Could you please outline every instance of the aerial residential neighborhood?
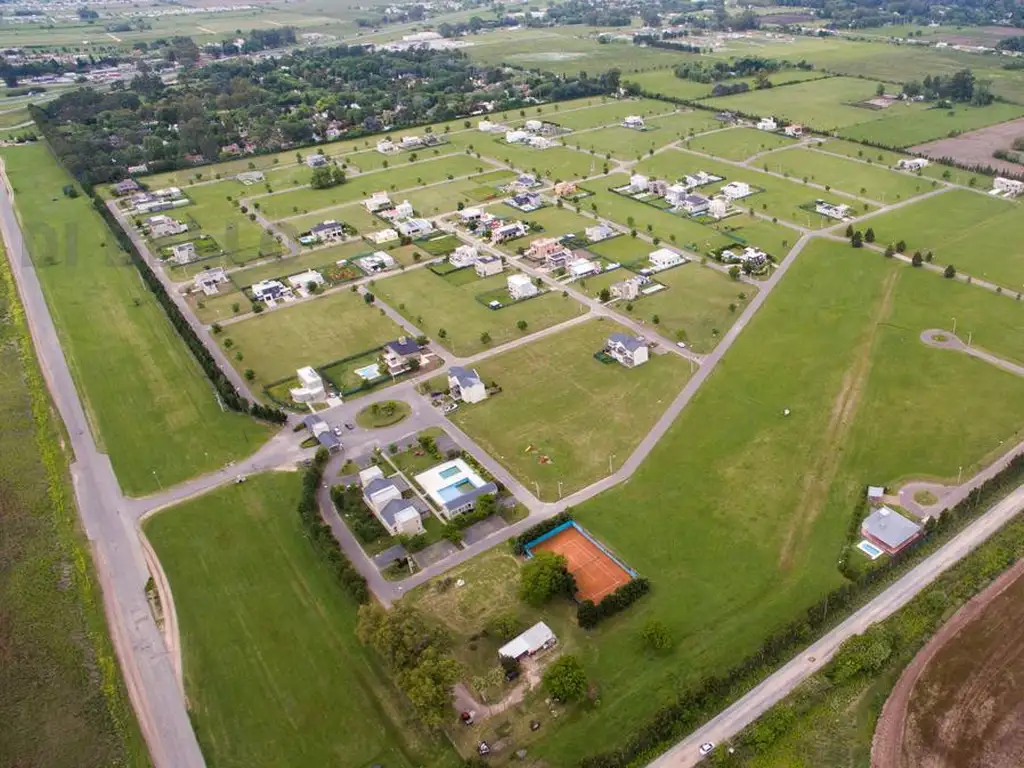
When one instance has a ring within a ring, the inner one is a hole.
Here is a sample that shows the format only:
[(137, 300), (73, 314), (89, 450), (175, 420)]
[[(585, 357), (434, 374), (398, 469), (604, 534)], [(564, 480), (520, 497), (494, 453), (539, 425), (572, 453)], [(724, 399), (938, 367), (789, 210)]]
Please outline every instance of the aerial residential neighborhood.
[(0, 298), (4, 574), (1, 762), (15, 766), (339, 766), (343, 768), (685, 768), (689, 766), (1019, 766), (1024, 508), (1024, 17), (1011, 2), (919, 4), (841, 0), (822, 6), (695, 3), (418, 4), (38, 5), (15, 1), (0, 16), (5, 80), (0, 228), (6, 254)]

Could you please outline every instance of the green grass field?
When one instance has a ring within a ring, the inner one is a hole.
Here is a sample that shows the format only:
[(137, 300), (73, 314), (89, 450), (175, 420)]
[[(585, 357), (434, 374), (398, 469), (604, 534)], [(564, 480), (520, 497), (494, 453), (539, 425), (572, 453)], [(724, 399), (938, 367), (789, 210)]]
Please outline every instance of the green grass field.
[(180, 626), (186, 690), (199, 739), (209, 764), (225, 767), (255, 765), (330, 765), (359, 768), (375, 763), (402, 768), (415, 765), (449, 765), (455, 761), (451, 751), (424, 737), (410, 720), (408, 704), (389, 684), (387, 674), (355, 638), (356, 608), (310, 545), (295, 510), (300, 490), (297, 474), (282, 472), (251, 477), (245, 484), (228, 486), (151, 518), (144, 526), (170, 582)]
[[(837, 139), (830, 139), (821, 145), (818, 151), (842, 155), (861, 160), (877, 166), (893, 168), (899, 160), (913, 157), (910, 155), (879, 149), (854, 142)], [(944, 179), (956, 184), (971, 185), (971, 178), (980, 189), (991, 185), (991, 178), (983, 174), (969, 172), (956, 168), (951, 168), (932, 162), (921, 171), (920, 176), (931, 179)]]
[(796, 148), (788, 151), (774, 153), (756, 161), (759, 167), (766, 165), (769, 171), (788, 175), (800, 179), (807, 178), (813, 183), (832, 187), (832, 189), (884, 203), (893, 203), (931, 191), (935, 181), (889, 170), (884, 167), (830, 156), (809, 149)]
[[(663, 69), (630, 75), (626, 81), (638, 84), (648, 93), (684, 100), (695, 100), (711, 96), (714, 84), (701, 83), (676, 77), (673, 69)], [(814, 79), (822, 78), (824, 73), (812, 70), (787, 69), (771, 74), (769, 79), (776, 86)], [(753, 78), (736, 78), (724, 82), (731, 85), (740, 82), (747, 82), (752, 89), (755, 83)]]
[(430, 217), (456, 210), (459, 201), (466, 207), (477, 205), (503, 196), (498, 187), (514, 179), (517, 174), (509, 171), (496, 171), (412, 192), (401, 196), (403, 200), (408, 199), (419, 215)]
[(965, 132), (1024, 116), (1024, 106), (1016, 104), (997, 103), (984, 107), (958, 106), (953, 109), (928, 109), (924, 111), (898, 114), (862, 124), (843, 127), (838, 133), (847, 139), (884, 143), (892, 146), (907, 147), (946, 137), (956, 132)]
[[(561, 108), (557, 111), (549, 111), (541, 116), (556, 123), (565, 128), (580, 130), (618, 124), (628, 115), (637, 115), (647, 118), (672, 112), (676, 109), (675, 105), (651, 99), (626, 99), (622, 100), (612, 100), (582, 109), (569, 110)], [(526, 117), (532, 117), (528, 111)]]
[[(317, 367), (379, 346), (405, 333), (376, 307), (368, 307), (360, 296), (347, 290), (264, 313), (225, 327), (218, 341), (227, 351), (235, 367), (242, 371), (252, 368), (256, 384), (266, 385), (294, 374), (297, 368), (308, 365)], [(242, 354), (242, 360), (237, 359), (238, 352)]]
[[(684, 143), (685, 147), (693, 151), (712, 155), (730, 160), (739, 161), (745, 160), (753, 155), (793, 145), (795, 140), (786, 136), (750, 128), (735, 128), (725, 131), (721, 131), (692, 139)], [(777, 155), (769, 155), (764, 161), (774, 159)]]
[(186, 191), (194, 203), (181, 211), (196, 220), (204, 233), (212, 235), (233, 262), (239, 264), (264, 256), (282, 252), (282, 246), (256, 222), (252, 221), (226, 198), (231, 195), (237, 201), (240, 196), (237, 183), (230, 181), (215, 184), (195, 186)]
[(909, 252), (931, 250), (937, 264), (953, 264), (956, 268), (973, 276), (993, 281), (1013, 291), (1024, 291), (1024, 255), (1016, 252), (1010, 244), (1019, 242), (1024, 235), (1024, 209), (1020, 204), (1001, 200), (965, 190), (953, 190), (892, 212), (866, 219), (863, 225), (874, 228), (878, 242), (884, 243), (905, 240)]
[(580, 133), (567, 138), (567, 143), (587, 151), (594, 150), (600, 157), (609, 155), (621, 159), (633, 159), (695, 133), (713, 129), (720, 125), (709, 113), (701, 111), (692, 111), (672, 114), (664, 117), (653, 118), (646, 121), (648, 130), (642, 131), (620, 126), (616, 126)]
[[(603, 164), (601, 159), (561, 146), (557, 146), (546, 149), (538, 149), (520, 145), (510, 145), (501, 140), (486, 139), (475, 143), (475, 151), (520, 171), (530, 172), (542, 178), (554, 181), (562, 179), (579, 179), (601, 172)], [(574, 139), (571, 134), (559, 140), (570, 145), (575, 145)]]
[[(586, 309), (572, 298), (563, 298), (558, 292), (552, 292), (493, 311), (476, 299), (476, 295), (505, 289), (507, 276), (515, 271), (509, 270), (503, 274), (464, 283), (435, 275), (426, 268), (377, 281), (373, 289), (377, 295), (432, 338), (459, 356), (468, 356), (573, 318)], [(522, 320), (528, 323), (526, 331), (520, 331), (516, 324)], [(490, 344), (484, 344), (480, 338), (486, 332), (491, 338)], [(443, 339), (440, 334), (441, 329), (446, 331)], [(458, 274), (470, 274), (472, 269)], [(506, 290), (504, 297), (510, 301)]]
[(369, 245), (361, 242), (356, 242), (301, 252), (296, 256), (287, 258), (275, 259), (267, 263), (254, 266), (230, 273), (231, 281), (241, 289), (263, 280), (281, 278), (301, 272), (307, 269), (318, 269), (333, 265), (338, 261), (344, 259), (352, 259), (359, 255), (364, 255), (372, 251)]
[(486, 382), (496, 381), (504, 391), (482, 403), (459, 408), (452, 420), (531, 489), (538, 483), (542, 500), (557, 500), (559, 480), (563, 496), (609, 474), (609, 461), (614, 469), (621, 465), (689, 377), (689, 365), (676, 355), (653, 355), (648, 363), (631, 371), (616, 363), (600, 363), (593, 355), (601, 350), (609, 334), (625, 330), (608, 320), (585, 323), (530, 345), (513, 350), (474, 366)]
[(105, 624), (101, 594), (92, 565), (91, 546), (80, 529), (67, 470), (63, 427), (56, 418), (37, 362), (5, 254), (0, 250), (0, 458), (0, 534), (3, 578), (0, 596), (4, 662), (0, 667), (0, 719), (3, 723), (0, 758), (3, 765), (73, 767), (118, 765), (142, 768), (150, 765), (146, 746), (137, 727)]
[(73, 375), (101, 448), (109, 454), (124, 492), (134, 495), (146, 494), (217, 467), (256, 449), (269, 434), (269, 429), (243, 416), (221, 410), (206, 378), (150, 292), (144, 287), (136, 270), (84, 195), (74, 199), (62, 196), (61, 188), (70, 182), (43, 144), (7, 150), (3, 154), (28, 246)]
[[(629, 482), (576, 508), (577, 518), (655, 585), (648, 599), (589, 634), (577, 652), (601, 693), (602, 707), (561, 724), (532, 751), (551, 765), (574, 765), (580, 757), (621, 744), (637, 725), (682, 687), (726, 667), (754, 650), (772, 629), (793, 618), (841, 580), (835, 565), (855, 503), (867, 482), (890, 484), (910, 476), (954, 478), (961, 463), (966, 474), (1003, 442), (1009, 446), (1024, 413), (1024, 381), (979, 361), (923, 346), (917, 336), (944, 312), (948, 290), (973, 291), (969, 286), (949, 286), (936, 276), (866, 254), (852, 258), (844, 245), (820, 240), (808, 247), (707, 383)], [(667, 623), (676, 641), (675, 650), (658, 657), (643, 651), (637, 635), (651, 617)], [(975, 301), (1001, 301), (984, 294)], [(946, 407), (955, 396), (958, 408)]]

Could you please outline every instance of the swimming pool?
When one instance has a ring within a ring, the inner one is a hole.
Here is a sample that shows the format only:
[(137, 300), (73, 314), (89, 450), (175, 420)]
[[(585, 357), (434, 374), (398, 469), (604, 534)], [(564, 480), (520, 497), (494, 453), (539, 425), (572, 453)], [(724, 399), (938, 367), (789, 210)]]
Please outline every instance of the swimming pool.
[(457, 466), (453, 466), (443, 470), (439, 473), (439, 477), (443, 479), (448, 479), (452, 477), (461, 473), (461, 468)]
[(475, 486), (467, 479), (463, 479), (453, 484), (439, 489), (437, 492), (444, 502), (449, 502), (473, 490)]
[(856, 547), (866, 554), (871, 560), (875, 560), (883, 554), (883, 551), (878, 547), (866, 540), (861, 540)]
[(378, 364), (374, 363), (354, 370), (354, 373), (364, 380), (369, 381), (377, 378), (381, 376)]

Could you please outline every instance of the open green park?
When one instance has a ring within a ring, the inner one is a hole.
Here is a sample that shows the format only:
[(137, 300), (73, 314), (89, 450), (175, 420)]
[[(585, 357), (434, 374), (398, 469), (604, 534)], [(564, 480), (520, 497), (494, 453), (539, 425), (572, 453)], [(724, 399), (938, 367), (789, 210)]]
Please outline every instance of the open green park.
[(982, 192), (954, 189), (902, 208), (866, 219), (861, 226), (874, 228), (877, 243), (906, 242), (907, 253), (932, 251), (935, 263), (943, 265), (950, 264), (962, 272), (997, 283), (1012, 293), (1024, 291), (1024, 257), (1013, 246), (1024, 238), (1024, 209), (1020, 203), (996, 199)]
[(883, 166), (839, 158), (809, 149), (796, 148), (782, 152), (777, 152), (758, 159), (755, 163), (760, 167), (766, 166), (769, 171), (801, 179), (806, 178), (811, 182), (820, 185), (829, 186), (833, 189), (882, 203), (895, 203), (930, 191), (938, 186), (938, 181), (889, 170)]
[(295, 508), (300, 494), (299, 475), (288, 472), (259, 475), (162, 512), (147, 521), (144, 528), (159, 558), (172, 590), (180, 630), (186, 693), (200, 743), (208, 763), (220, 766), (327, 764), (349, 768), (378, 764), (400, 768), (447, 765), (455, 755), (418, 729), (406, 700), (391, 685), (380, 661), (360, 644), (355, 635), (356, 607), (310, 544)]
[[(435, 341), (459, 356), (465, 357), (544, 329), (573, 318), (585, 312), (586, 308), (570, 297), (563, 297), (559, 292), (549, 292), (513, 303), (505, 287), (509, 272), (486, 278), (478, 278), (471, 267), (446, 276), (440, 276), (427, 269), (419, 269), (376, 281), (372, 289), (379, 297)], [(499, 309), (492, 309), (477, 297), (485, 294), (500, 294), (508, 304)], [(519, 329), (519, 322), (526, 322), (525, 328)], [(482, 340), (485, 333), (490, 341)]]
[[(740, 127), (696, 137), (683, 143), (684, 148), (734, 161), (743, 161), (756, 154), (768, 152), (790, 146), (796, 143), (794, 139), (778, 134), (745, 127)], [(767, 159), (774, 158), (771, 154)]]
[(253, 370), (255, 383), (265, 386), (293, 375), (300, 366), (320, 367), (332, 362), (376, 348), (402, 335), (404, 331), (383, 314), (383, 310), (366, 304), (362, 296), (346, 289), (327, 295), (270, 310), (226, 326), (216, 338), (239, 371)]
[(68, 198), (60, 191), (70, 181), (43, 144), (3, 151), (6, 169), (16, 194), (16, 204), (27, 244), (72, 373), (101, 449), (108, 453), (125, 493), (142, 495), (182, 481), (254, 451), (270, 434), (270, 429), (242, 415), (224, 411), (217, 402), (209, 382), (130, 262), (86, 197)]
[(597, 320), (579, 325), (474, 365), (485, 382), (495, 381), (503, 391), (481, 403), (463, 407), (452, 414), (453, 421), (544, 500), (551, 501), (563, 496), (601, 478), (622, 464), (691, 375), (689, 363), (674, 354), (655, 354), (647, 364), (633, 369), (595, 359), (611, 333), (629, 332), (612, 321)]
[[(628, 482), (576, 507), (577, 519), (654, 584), (649, 598), (588, 634), (574, 649), (601, 693), (602, 706), (562, 722), (530, 751), (553, 766), (577, 764), (579, 757), (614, 747), (677, 692), (755, 651), (767, 633), (800, 613), (843, 580), (836, 567), (853, 511), (867, 483), (893, 485), (910, 478), (954, 479), (961, 465), (967, 475), (1018, 437), (1024, 406), (1023, 380), (970, 357), (925, 346), (918, 338), (922, 329), (942, 326), (951, 292), (958, 291), (965, 301), (989, 306), (975, 317), (993, 332), (1010, 322), (1015, 305), (1002, 297), (823, 239), (808, 246), (719, 367)], [(672, 650), (657, 656), (643, 650), (638, 634), (649, 619), (664, 621), (675, 641)], [(459, 409), (455, 420), (478, 439), (486, 409)], [(523, 462), (525, 435), (496, 449), (506, 462)], [(512, 393), (511, 370), (493, 375), (505, 392), (483, 405), (487, 409)], [(479, 558), (459, 573), (468, 584), (492, 564)], [(519, 474), (543, 469), (528, 463)], [(503, 425), (527, 423), (508, 417)]]

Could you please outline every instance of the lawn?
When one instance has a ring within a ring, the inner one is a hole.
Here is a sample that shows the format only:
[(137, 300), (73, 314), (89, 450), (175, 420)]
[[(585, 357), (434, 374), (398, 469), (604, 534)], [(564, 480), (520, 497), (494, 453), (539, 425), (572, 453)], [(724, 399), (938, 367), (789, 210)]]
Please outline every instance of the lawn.
[[(866, 146), (858, 143), (837, 139), (830, 139), (820, 146), (820, 151), (830, 153), (843, 155), (883, 167), (894, 168), (900, 159), (909, 159), (911, 155)], [(983, 188), (991, 185), (991, 176), (979, 173), (973, 173), (933, 162), (920, 171), (920, 176), (936, 180), (941, 179), (965, 186), (973, 184)]]
[(266, 312), (225, 327), (218, 339), (239, 370), (252, 369), (255, 373), (255, 382), (264, 386), (293, 374), (297, 368), (308, 365), (316, 367), (377, 347), (403, 334), (403, 330), (376, 308), (367, 306), (360, 295), (346, 290)]
[[(725, 131), (720, 131), (686, 141), (683, 145), (686, 149), (736, 161), (742, 161), (756, 154), (794, 145), (796, 140), (782, 135), (750, 128), (735, 128)], [(778, 153), (766, 157), (765, 161), (770, 162), (783, 153)]]
[(455, 756), (436, 741), (426, 739), (410, 721), (408, 703), (390, 686), (386, 672), (355, 637), (356, 607), (310, 544), (294, 509), (300, 493), (299, 476), (283, 471), (252, 477), (244, 485), (230, 485), (149, 519), (145, 527), (171, 584), (180, 628), (186, 691), (199, 740), (208, 763), (223, 767), (259, 765), (329, 765), (356, 768), (377, 764), (407, 768), (413, 765), (449, 765)]
[(709, 112), (699, 111), (676, 113), (663, 117), (646, 120), (647, 130), (641, 131), (620, 126), (614, 126), (593, 131), (589, 131), (569, 137), (568, 143), (587, 151), (594, 150), (599, 155), (609, 155), (622, 159), (635, 159), (649, 152), (698, 132), (714, 129), (720, 125)]
[[(604, 160), (561, 146), (557, 146), (546, 149), (537, 149), (526, 146), (506, 144), (503, 140), (487, 140), (476, 143), (475, 151), (523, 172), (529, 172), (552, 181), (583, 178), (601, 172)], [(575, 145), (575, 139), (571, 135), (559, 140)]]
[(957, 269), (976, 277), (993, 281), (1013, 291), (1024, 291), (1024, 255), (1012, 246), (1024, 237), (1024, 209), (1021, 204), (1001, 200), (970, 191), (955, 189), (891, 212), (867, 219), (862, 225), (874, 228), (879, 243), (906, 241), (908, 252), (932, 250), (936, 264), (954, 264)]
[(885, 203), (891, 203), (910, 198), (932, 190), (934, 181), (903, 173), (898, 173), (880, 166), (830, 156), (811, 150), (799, 148), (776, 153), (758, 160), (757, 165), (767, 165), (770, 171), (809, 180), (813, 183), (829, 186), (836, 190)]
[(839, 131), (840, 135), (848, 139), (883, 143), (891, 146), (908, 147), (1017, 118), (1024, 114), (1024, 107), (1017, 104), (998, 103), (983, 107), (959, 105), (952, 109), (932, 108), (917, 112), (899, 114), (862, 124), (847, 126)]
[(240, 288), (245, 288), (263, 280), (281, 278), (299, 273), (309, 269), (320, 269), (336, 264), (339, 260), (348, 259), (371, 252), (371, 248), (366, 243), (356, 242), (300, 252), (297, 256), (277, 259), (230, 273), (231, 281)]
[(564, 496), (599, 479), (621, 465), (689, 378), (689, 365), (675, 354), (654, 355), (646, 365), (630, 370), (614, 362), (602, 363), (593, 356), (602, 349), (609, 334), (626, 330), (611, 321), (594, 321), (579, 325), (538, 342), (496, 356), (475, 367), (486, 382), (496, 381), (503, 391), (480, 404), (462, 407), (452, 414), (453, 421), (532, 490), (539, 488), (540, 498), (550, 501), (559, 498), (559, 481)]
[(525, 213), (504, 204), (496, 204), (486, 209), (491, 213), (502, 218), (522, 221), (528, 223), (535, 222), (544, 228), (542, 232), (530, 233), (523, 237), (496, 246), (509, 253), (515, 253), (517, 248), (524, 246), (538, 238), (557, 237), (568, 234), (576, 234), (583, 238), (585, 229), (596, 224), (594, 220), (569, 209), (547, 206), (536, 211)]
[(3, 582), (0, 592), (4, 662), (0, 669), (0, 719), (4, 733), (0, 743), (0, 763), (11, 766), (48, 766), (55, 768), (120, 765), (142, 768), (150, 765), (147, 748), (138, 730), (104, 620), (102, 597), (92, 565), (90, 544), (80, 529), (67, 470), (70, 451), (65, 452), (63, 427), (54, 413), (34, 352), (5, 253), (0, 251), (0, 462), (0, 530)]
[[(673, 112), (677, 106), (668, 103), (649, 99), (627, 99), (625, 100), (614, 100), (585, 109), (551, 111), (541, 116), (566, 128), (578, 130), (618, 124), (628, 115), (638, 115), (646, 118)], [(533, 117), (528, 112), (526, 118)]]
[(3, 151), (6, 167), (13, 186), (23, 231), (66, 357), (101, 449), (108, 453), (124, 492), (140, 496), (214, 469), (255, 450), (271, 431), (245, 416), (221, 410), (206, 377), (131, 264), (86, 196), (73, 199), (63, 196), (60, 189), (71, 182), (43, 144)]
[[(946, 284), (936, 276), (866, 254), (851, 258), (847, 246), (820, 240), (807, 248), (718, 368), (629, 482), (576, 507), (577, 518), (654, 584), (649, 598), (589, 635), (579, 653), (591, 679), (601, 688), (602, 708), (564, 723), (532, 751), (537, 757), (557, 766), (577, 764), (581, 756), (617, 746), (675, 692), (703, 677), (720, 672), (757, 648), (764, 636), (842, 582), (834, 564), (865, 483), (889, 484), (910, 476), (954, 478), (961, 464), (966, 474), (1003, 441), (1008, 446), (1024, 416), (1024, 381), (976, 360), (923, 346), (917, 337), (945, 308)], [(642, 626), (653, 617), (665, 622), (676, 642), (674, 650), (658, 657), (645, 652), (637, 639)], [(977, 301), (1004, 300), (987, 294)]]
[(745, 114), (762, 116), (773, 115), (787, 122), (801, 123), (820, 132), (828, 132), (845, 126), (907, 114), (920, 113), (924, 107), (919, 104), (912, 105), (897, 103), (884, 110), (874, 110), (853, 104), (874, 98), (877, 82), (847, 77), (834, 77), (735, 95), (706, 99), (701, 103), (717, 109), (738, 111)]
[[(264, 215), (273, 220), (280, 219), (361, 200), (376, 191), (397, 192), (443, 181), (449, 177), (459, 177), (479, 173), (487, 164), (475, 158), (460, 154), (432, 160), (422, 159), (415, 163), (395, 163), (391, 169), (351, 177), (345, 184), (327, 189), (317, 190), (308, 187), (254, 198)], [(381, 220), (380, 227), (385, 225)]]
[[(421, 269), (376, 281), (374, 291), (379, 297), (427, 334), (458, 356), (465, 357), (570, 319), (585, 311), (584, 307), (573, 299), (551, 292), (494, 311), (476, 299), (478, 294), (505, 289), (508, 273), (468, 282), (452, 281), (434, 274), (428, 269)], [(527, 323), (526, 331), (520, 331), (517, 326), (519, 320)], [(486, 344), (480, 338), (485, 332), (492, 340)]]
[(408, 199), (419, 215), (430, 217), (456, 210), (460, 202), (467, 208), (503, 196), (497, 187), (514, 179), (516, 174), (509, 171), (497, 171), (439, 185), (402, 195), (403, 200)]
[(360, 201), (354, 201), (312, 214), (292, 214), (284, 219), (278, 221), (278, 225), (292, 240), (297, 240), (300, 234), (307, 232), (315, 225), (328, 220), (336, 220), (352, 226), (358, 234), (362, 235), (388, 227), (387, 223), (367, 211)]
[(258, 223), (251, 221), (226, 198), (232, 197), (237, 201), (239, 197), (238, 185), (233, 182), (226, 181), (221, 183), (192, 187), (186, 191), (194, 203), (182, 211), (197, 221), (203, 232), (212, 236), (235, 264), (242, 264), (260, 257), (282, 252), (282, 247), (273, 236), (264, 231)]

